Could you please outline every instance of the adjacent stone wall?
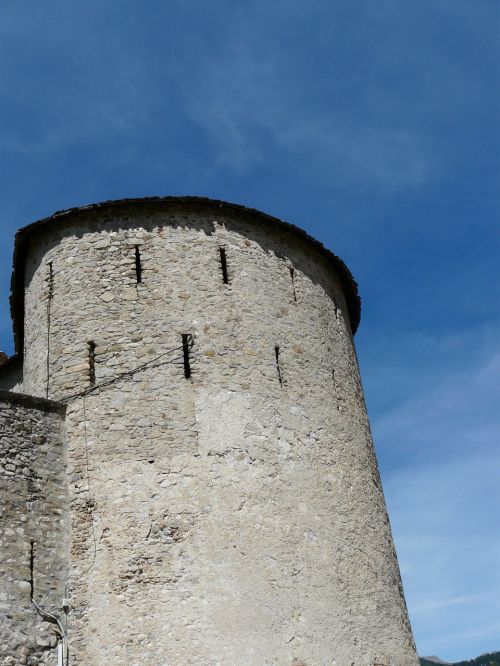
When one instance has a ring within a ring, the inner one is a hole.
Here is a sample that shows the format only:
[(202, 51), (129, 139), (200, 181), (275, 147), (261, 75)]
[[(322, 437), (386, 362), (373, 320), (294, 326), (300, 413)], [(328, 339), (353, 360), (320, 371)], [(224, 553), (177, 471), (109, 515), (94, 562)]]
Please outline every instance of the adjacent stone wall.
[(65, 457), (63, 435), (63, 405), (8, 392), (0, 391), (0, 549), (1, 555), (0, 578), (0, 604), (2, 620), (0, 624), (0, 666), (16, 666), (42, 664), (56, 665), (55, 649), (58, 638), (56, 625), (40, 615), (32, 601), (32, 597), (42, 610), (62, 617), (62, 602), (69, 561), (68, 506), (65, 472)]
[[(72, 525), (69, 634), (72, 664), (252, 665), (416, 666), (417, 662), (368, 424), (344, 295), (337, 274), (315, 247), (280, 227), (229, 214), (134, 206), (84, 214), (36, 238), (29, 255), (26, 276), (25, 391), (68, 402), (67, 421), (69, 492)], [(220, 249), (226, 252), (227, 284), (222, 271)], [(99, 388), (82, 396), (94, 381)]]

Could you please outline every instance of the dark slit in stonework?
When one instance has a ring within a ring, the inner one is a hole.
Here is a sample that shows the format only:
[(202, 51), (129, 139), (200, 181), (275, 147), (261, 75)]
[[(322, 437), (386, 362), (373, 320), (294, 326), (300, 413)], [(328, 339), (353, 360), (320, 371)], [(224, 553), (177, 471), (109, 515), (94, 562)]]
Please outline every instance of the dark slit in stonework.
[(95, 352), (96, 346), (95, 342), (89, 340), (88, 345), (88, 352), (89, 374), (89, 381), (91, 386), (94, 386), (96, 382), (95, 365), (95, 356), (96, 356)]
[(47, 263), (48, 267), (48, 296), (49, 300), (51, 300), (53, 296), (54, 275), (53, 270), (53, 262), (51, 261)]
[(29, 563), (30, 569), (30, 598), (33, 599), (34, 597), (34, 552), (35, 542), (30, 540), (30, 565)]
[(140, 252), (140, 248), (137, 244), (135, 247), (135, 264), (136, 276), (137, 284), (143, 283), (142, 282), (142, 264)]
[(227, 265), (226, 249), (220, 247), (219, 250), (221, 266), (223, 281), (224, 284), (229, 284)]
[(280, 352), (280, 348), (279, 346), (275, 346), (275, 355), (276, 363), (278, 378), (280, 385), (283, 386), (283, 379), (280, 364), (280, 357), (279, 359)]
[(294, 302), (297, 302), (297, 296), (295, 286), (295, 270), (293, 267), (289, 267), (290, 274), (292, 283), (293, 292)]
[(186, 379), (191, 379), (190, 354), (190, 348), (192, 345), (192, 336), (189, 334), (182, 334), (183, 362), (184, 360), (184, 375)]

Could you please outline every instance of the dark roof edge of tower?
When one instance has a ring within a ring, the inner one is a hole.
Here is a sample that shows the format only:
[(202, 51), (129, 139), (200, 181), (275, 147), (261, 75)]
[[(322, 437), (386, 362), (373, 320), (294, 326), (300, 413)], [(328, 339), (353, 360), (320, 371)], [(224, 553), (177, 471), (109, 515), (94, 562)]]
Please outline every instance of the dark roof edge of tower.
[(167, 204), (194, 207), (207, 207), (217, 209), (224, 209), (275, 224), (288, 229), (321, 252), (332, 264), (340, 278), (347, 302), (353, 334), (359, 326), (361, 306), (357, 285), (350, 271), (342, 260), (299, 227), (252, 208), (206, 197), (188, 196), (159, 196), (157, 197), (131, 198), (111, 200), (55, 212), (53, 215), (34, 222), (20, 229), (16, 234), (15, 241), (10, 301), (13, 324), (16, 353), (20, 354), (23, 350), (24, 316), (24, 270), (29, 239), (35, 234), (65, 219), (90, 212), (117, 207), (126, 207), (136, 205), (162, 205)]

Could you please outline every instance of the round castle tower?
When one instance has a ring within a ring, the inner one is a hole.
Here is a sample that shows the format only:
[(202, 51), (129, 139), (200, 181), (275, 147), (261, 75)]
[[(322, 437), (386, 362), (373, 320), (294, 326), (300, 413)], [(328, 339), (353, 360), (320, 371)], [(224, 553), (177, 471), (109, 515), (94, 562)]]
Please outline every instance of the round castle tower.
[(356, 285), (344, 263), (299, 229), (251, 209), (208, 199), (172, 198), (116, 201), (67, 211), (27, 227), (18, 234), (12, 300), (19, 354), (24, 355), (23, 392), (67, 404), (66, 431), (69, 526), (67, 538), (67, 602), (69, 663), (81, 666), (119, 665), (324, 666), (414, 666), (418, 663), (408, 619), (364, 402), (352, 337), (360, 318)]

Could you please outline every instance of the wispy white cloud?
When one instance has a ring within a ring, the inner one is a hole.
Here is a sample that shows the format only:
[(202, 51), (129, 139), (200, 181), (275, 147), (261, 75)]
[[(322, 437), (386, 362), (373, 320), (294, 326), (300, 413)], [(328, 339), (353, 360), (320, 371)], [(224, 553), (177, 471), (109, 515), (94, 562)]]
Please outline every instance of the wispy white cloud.
[(413, 614), (418, 614), (427, 613), (448, 608), (451, 606), (477, 604), (488, 603), (492, 601), (497, 602), (498, 592), (496, 591), (492, 591), (481, 594), (462, 595), (444, 599), (423, 600), (412, 605), (412, 610)]
[[(446, 454), (488, 450), (498, 443), (498, 417), (497, 402), (500, 391), (500, 353), (493, 353), (480, 367), (463, 367), (450, 373), (443, 379), (441, 368), (436, 374), (439, 379), (436, 384), (431, 383), (433, 379), (432, 372), (427, 375), (429, 384), (422, 387), (420, 394), (376, 419), (375, 427), (379, 440), (392, 444), (395, 449), (403, 447), (408, 454), (412, 454), (418, 459), (420, 450), (433, 457)], [(435, 363), (439, 363), (438, 356)]]
[[(210, 157), (199, 171), (217, 176), (234, 170), (245, 173), (264, 167), (285, 169), (293, 163), (295, 172), (323, 187), (378, 188), (382, 193), (415, 188), (438, 179), (445, 171), (446, 158), (434, 120), (450, 102), (467, 99), (463, 71), (426, 32), (425, 10), (407, 12), (390, 0), (361, 4), (362, 10), (321, 1), (309, 7), (295, 0), (280, 0), (274, 3), (253, 0), (244, 4), (218, 2), (216, 10), (202, 2), (187, 3), (176, 1), (167, 9), (154, 2), (154, 13), (139, 13), (135, 2), (125, 2), (118, 16), (112, 2), (89, 2), (77, 12), (59, 1), (49, 3), (59, 20), (47, 22), (47, 5), (27, 8), (26, 2), (0, 9), (0, 27), (6, 44), (23, 40), (27, 46), (14, 74), (25, 71), (19, 85), (13, 85), (8, 57), (0, 68), (4, 101), (32, 106), (39, 123), (11, 123), (0, 135), (0, 149), (27, 155), (48, 154), (80, 142), (94, 142), (114, 134), (120, 139), (113, 147), (113, 159), (134, 161), (141, 158), (125, 149), (131, 134), (165, 136), (181, 115), (200, 130), (200, 139), (209, 146)], [(443, 2), (439, 9), (456, 21), (467, 21), (451, 2)], [(161, 165), (170, 159), (169, 153), (148, 152), (149, 163)], [(424, 42), (412, 52), (407, 43), (414, 32)], [(426, 107), (413, 97), (422, 89)]]
[(257, 47), (254, 34), (243, 31), (231, 36), (226, 54), (205, 54), (203, 70), (195, 74), (194, 83), (184, 90), (186, 107), (191, 116), (208, 134), (216, 151), (218, 167), (235, 167), (246, 171), (265, 163), (294, 161), (298, 172), (336, 186), (371, 184), (390, 190), (421, 185), (437, 174), (439, 160), (425, 133), (378, 123), (369, 117), (349, 117), (331, 100), (317, 100), (311, 109), (307, 102), (307, 92), (300, 94), (295, 76), (281, 54), (269, 48)]
[[(319, 3), (299, 17), (303, 30), (297, 30), (300, 2), (283, 2), (272, 5), (255, 2), (242, 6), (235, 5), (223, 36), (224, 48), (208, 49), (202, 41), (199, 46), (203, 65), (193, 70), (181, 89), (188, 113), (211, 139), (216, 158), (215, 167), (249, 170), (267, 162), (283, 165), (292, 162), (300, 174), (337, 187), (376, 187), (388, 192), (417, 187), (440, 178), (450, 166), (448, 147), (444, 149), (438, 119), (451, 110), (450, 104), (467, 104), (467, 86), (463, 70), (427, 32), (427, 22), (422, 20), (425, 10), (405, 13), (400, 3), (386, 2), (363, 4), (363, 12), (346, 12), (330, 3)], [(440, 13), (458, 23), (467, 21), (450, 2), (440, 4)], [(283, 32), (290, 27), (296, 41), (283, 43)], [(411, 39), (420, 39), (419, 48), (412, 51), (408, 47)], [(358, 56), (362, 56), (364, 67), (352, 66)], [(350, 41), (342, 34), (348, 25)]]
[[(472, 455), (459, 460), (423, 466), (417, 471), (407, 471), (388, 476), (385, 486), (395, 539), (399, 556), (409, 610), (420, 653), (438, 653), (449, 660), (474, 656), (474, 646), (478, 653), (498, 648), (498, 636), (493, 627), (486, 631), (493, 617), (500, 617), (500, 545), (499, 538), (500, 490), (498, 481), (500, 477), (500, 454), (477, 458)], [(476, 645), (471, 647), (471, 639), (475, 635), (478, 639)]]
[[(376, 440), (395, 452), (399, 444), (406, 449), (412, 465), (386, 469), (384, 485), (410, 613), (419, 649), (422, 654), (437, 653), (445, 659), (464, 659), (489, 649), (498, 649), (498, 623), (492, 623), (492, 617), (500, 617), (500, 461), (498, 413), (494, 406), (500, 392), (500, 356), (494, 353), (486, 362), (443, 379), (436, 385), (374, 423)], [(420, 455), (413, 456), (417, 448)]]

